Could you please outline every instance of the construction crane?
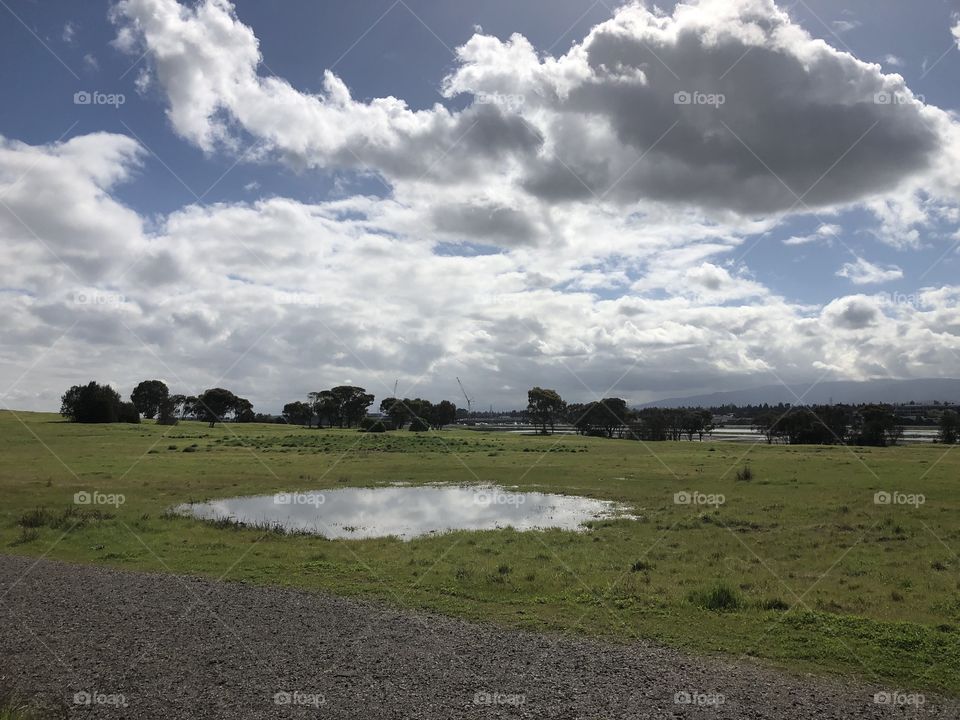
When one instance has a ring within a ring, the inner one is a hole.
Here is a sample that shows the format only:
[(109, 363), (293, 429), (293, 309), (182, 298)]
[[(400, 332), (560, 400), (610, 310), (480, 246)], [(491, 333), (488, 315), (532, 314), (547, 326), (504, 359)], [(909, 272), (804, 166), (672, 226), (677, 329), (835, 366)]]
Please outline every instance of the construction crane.
[(472, 399), (468, 395), (462, 383), (457, 376), (457, 381), (467, 403), (468, 414), (472, 412)]

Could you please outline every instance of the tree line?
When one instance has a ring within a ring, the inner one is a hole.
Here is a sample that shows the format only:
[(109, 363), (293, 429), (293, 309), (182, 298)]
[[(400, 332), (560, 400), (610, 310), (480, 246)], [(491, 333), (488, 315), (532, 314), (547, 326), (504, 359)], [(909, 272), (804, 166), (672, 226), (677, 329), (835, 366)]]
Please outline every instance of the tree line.
[(72, 421), (83, 423), (139, 423), (141, 418), (156, 419), (158, 424), (171, 425), (186, 419), (208, 422), (212, 428), (218, 422), (282, 422), (309, 427), (359, 428), (376, 432), (404, 428), (416, 431), (442, 428), (457, 421), (457, 406), (446, 400), (436, 403), (420, 398), (409, 399), (387, 398), (380, 403), (381, 421), (367, 417), (375, 398), (362, 387), (346, 385), (309, 393), (306, 401), (296, 401), (285, 404), (280, 417), (255, 413), (251, 402), (224, 388), (211, 388), (197, 395), (171, 394), (167, 385), (159, 380), (146, 380), (139, 383), (132, 392), (129, 401), (124, 401), (112, 387), (94, 382), (73, 386), (62, 395), (60, 414)]
[(558, 423), (572, 426), (578, 434), (654, 441), (679, 440), (685, 437), (690, 441), (696, 437), (701, 440), (714, 429), (712, 412), (699, 408), (664, 409), (650, 408), (635, 410), (629, 408), (627, 401), (620, 398), (607, 398), (584, 404), (567, 404), (555, 390), (534, 387), (528, 393), (527, 417), (542, 434), (553, 433)]
[[(905, 425), (893, 406), (881, 404), (848, 405), (838, 404), (787, 408), (784, 412), (768, 410), (755, 416), (753, 427), (764, 436), (769, 444), (780, 442), (788, 444), (836, 444), (883, 447), (897, 445), (904, 437)], [(956, 444), (960, 438), (960, 417), (954, 410), (945, 410), (940, 417), (937, 441), (947, 444)]]
[(224, 421), (255, 422), (263, 417), (255, 413), (251, 402), (223, 388), (210, 388), (196, 396), (171, 394), (166, 384), (158, 380), (147, 380), (138, 384), (131, 394), (129, 402), (123, 401), (118, 393), (109, 385), (101, 385), (93, 381), (85, 385), (73, 385), (61, 398), (60, 414), (72, 421), (83, 423), (140, 423), (141, 414), (146, 419), (157, 419), (158, 424), (173, 425), (184, 418), (208, 422), (212, 428), (215, 423)]
[(328, 390), (309, 393), (307, 401), (294, 401), (284, 406), (281, 416), (289, 424), (323, 427), (357, 427), (375, 432), (391, 430), (401, 430), (407, 426), (414, 431), (437, 429), (457, 421), (457, 408), (454, 403), (444, 400), (436, 404), (421, 398), (386, 398), (378, 405), (382, 418), (378, 421), (367, 417), (370, 407), (374, 401), (374, 395), (368, 393), (362, 388), (351, 386), (339, 386)]
[[(436, 403), (420, 398), (386, 398), (379, 404), (380, 419), (368, 417), (375, 398), (362, 387), (346, 385), (309, 393), (306, 400), (286, 403), (280, 417), (255, 413), (251, 402), (224, 388), (210, 388), (195, 396), (170, 393), (168, 386), (160, 380), (144, 380), (136, 386), (127, 402), (111, 387), (94, 382), (70, 387), (61, 399), (61, 415), (80, 423), (140, 423), (141, 416), (169, 426), (185, 419), (204, 421), (212, 427), (218, 422), (280, 422), (304, 426), (354, 428), (375, 432), (408, 429), (415, 431), (438, 429), (457, 422), (458, 410), (455, 404), (446, 400)], [(652, 441), (703, 439), (715, 429), (713, 412), (702, 408), (659, 408), (631, 409), (625, 399), (612, 397), (588, 403), (567, 404), (555, 390), (535, 387), (528, 391), (524, 418), (543, 434), (554, 433), (558, 424), (572, 427), (578, 434)], [(900, 443), (906, 427), (893, 406), (882, 404), (849, 405), (839, 404), (806, 406), (752, 406), (752, 427), (770, 443), (886, 446)], [(947, 444), (960, 443), (960, 414), (947, 408), (940, 415), (938, 441)]]
[[(567, 404), (555, 390), (536, 387), (528, 392), (527, 416), (542, 434), (554, 431), (557, 424), (569, 424), (580, 434), (650, 441), (702, 439), (715, 429), (714, 412), (703, 408), (647, 408), (633, 411), (621, 398), (607, 398), (587, 404)], [(843, 405), (794, 406), (749, 406), (753, 429), (764, 436), (768, 443), (879, 446), (897, 445), (905, 434), (905, 424), (892, 405), (882, 404)], [(960, 414), (946, 408), (940, 416), (938, 441), (947, 444), (960, 443)], [(724, 406), (727, 411), (740, 410), (735, 406)]]

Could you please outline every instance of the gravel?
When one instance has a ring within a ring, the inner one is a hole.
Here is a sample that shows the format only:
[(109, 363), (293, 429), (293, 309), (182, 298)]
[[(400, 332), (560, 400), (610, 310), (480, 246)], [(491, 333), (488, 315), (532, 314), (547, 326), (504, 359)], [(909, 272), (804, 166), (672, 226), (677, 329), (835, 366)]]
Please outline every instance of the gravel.
[(590, 718), (774, 718), (779, 720), (925, 717), (960, 718), (959, 704), (927, 696), (923, 705), (876, 704), (873, 694), (898, 690), (782, 673), (747, 662), (689, 655), (650, 643), (619, 644), (501, 629), (438, 616), (402, 611), (370, 602), (305, 592), (6, 556), (0, 560), (0, 673), (26, 697), (46, 698), (75, 718), (302, 718)]

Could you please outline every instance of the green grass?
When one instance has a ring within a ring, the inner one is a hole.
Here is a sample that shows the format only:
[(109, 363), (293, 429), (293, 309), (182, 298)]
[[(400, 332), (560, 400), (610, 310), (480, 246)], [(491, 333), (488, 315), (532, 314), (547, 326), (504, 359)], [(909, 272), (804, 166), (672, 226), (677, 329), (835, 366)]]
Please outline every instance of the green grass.
[[(371, 434), (258, 425), (208, 428), (200, 424), (80, 426), (43, 414), (0, 412), (0, 551), (145, 570), (181, 573), (379, 598), (395, 604), (528, 629), (565, 631), (617, 639), (648, 638), (697, 652), (756, 657), (789, 669), (838, 674), (896, 687), (960, 694), (960, 456), (935, 445), (896, 448), (775, 447), (719, 443), (642, 443), (594, 438), (518, 436), (464, 431)], [(620, 501), (632, 507), (638, 520), (596, 521), (588, 532), (460, 532), (403, 542), (393, 539), (338, 541), (253, 528), (224, 527), (169, 515), (165, 510), (181, 502), (291, 490), (384, 485), (394, 481), (486, 483)], [(73, 494), (81, 491), (124, 494), (127, 501), (118, 507), (73, 506)], [(926, 495), (920, 507), (873, 504), (878, 490)], [(678, 491), (726, 496), (719, 507), (674, 504)], [(749, 483), (736, 478), (749, 465)]]
[(4, 683), (0, 676), (0, 720), (51, 720), (55, 717), (65, 717), (66, 714), (61, 707), (55, 710), (51, 708), (41, 709), (24, 701), (14, 690)]

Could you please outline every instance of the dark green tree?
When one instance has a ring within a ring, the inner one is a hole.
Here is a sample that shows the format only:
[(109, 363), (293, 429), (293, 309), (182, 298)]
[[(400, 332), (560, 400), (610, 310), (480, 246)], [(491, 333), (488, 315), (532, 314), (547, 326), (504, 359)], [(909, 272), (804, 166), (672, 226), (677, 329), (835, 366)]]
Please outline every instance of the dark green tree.
[(557, 392), (551, 389), (546, 389), (535, 387), (528, 391), (528, 404), (526, 412), (528, 417), (533, 424), (539, 427), (542, 434), (547, 434), (548, 428), (553, 432), (556, 422), (561, 419), (566, 405)]
[(61, 414), (74, 422), (85, 423), (113, 423), (118, 421), (119, 417), (121, 400), (119, 394), (108, 385), (100, 385), (93, 381), (84, 386), (72, 386), (62, 397)]
[(951, 410), (947, 410), (942, 413), (939, 424), (939, 430), (938, 437), (939, 441), (945, 444), (956, 444), (960, 438), (960, 416), (955, 412)]
[(440, 429), (446, 425), (454, 424), (456, 422), (457, 408), (455, 404), (447, 400), (443, 400), (434, 406), (432, 419), (435, 428)]
[(411, 413), (404, 400), (391, 397), (383, 400), (379, 406), (380, 412), (389, 417), (394, 428), (398, 429), (402, 429), (411, 417)]
[(140, 413), (149, 420), (157, 416), (169, 396), (168, 386), (160, 380), (147, 380), (139, 383), (131, 394), (131, 401)]
[(200, 419), (208, 423), (211, 428), (218, 422), (223, 422), (227, 416), (236, 410), (238, 398), (230, 391), (222, 388), (213, 388), (204, 391), (197, 399), (197, 408), (196, 413)]
[(234, 421), (240, 423), (250, 423), (255, 421), (256, 417), (252, 403), (248, 399), (237, 397), (234, 409)]
[(292, 425), (310, 425), (313, 414), (313, 410), (308, 404), (301, 401), (296, 401), (287, 404), (283, 407), (282, 416), (285, 422)]

